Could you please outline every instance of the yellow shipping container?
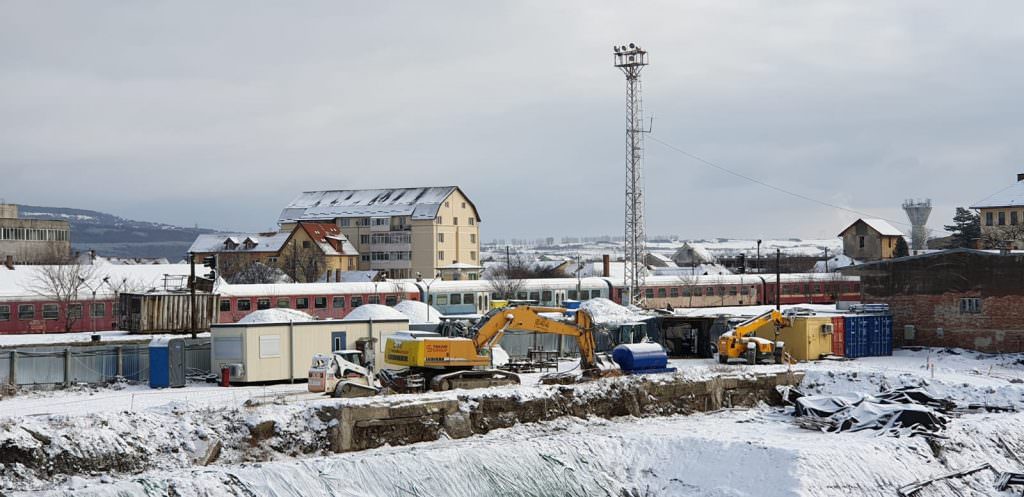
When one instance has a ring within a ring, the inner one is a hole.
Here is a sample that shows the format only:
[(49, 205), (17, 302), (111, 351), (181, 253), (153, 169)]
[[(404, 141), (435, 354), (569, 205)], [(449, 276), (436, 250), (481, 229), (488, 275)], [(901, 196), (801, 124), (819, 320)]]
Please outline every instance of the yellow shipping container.
[[(815, 360), (832, 353), (832, 319), (828, 316), (799, 316), (792, 318), (792, 326), (781, 329), (778, 339), (784, 342), (784, 350), (790, 354), (794, 359), (802, 361)], [(775, 340), (775, 330), (773, 326), (769, 325), (759, 329), (755, 334), (759, 337)]]

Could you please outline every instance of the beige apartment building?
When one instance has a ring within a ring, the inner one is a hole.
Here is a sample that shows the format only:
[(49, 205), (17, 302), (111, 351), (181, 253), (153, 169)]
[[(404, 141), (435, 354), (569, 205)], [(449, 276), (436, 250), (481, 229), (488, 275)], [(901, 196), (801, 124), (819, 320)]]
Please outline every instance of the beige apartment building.
[(1016, 182), (970, 207), (979, 212), (983, 247), (1018, 249), (1024, 249), (1024, 173), (1019, 173)]
[(358, 269), (386, 272), (389, 279), (432, 278), (439, 275), (444, 279), (479, 279), (481, 271), (479, 229), (480, 217), (475, 206), (458, 186), (358, 190), (303, 191), (282, 210), (279, 220), (282, 231), (301, 221), (334, 222), (360, 253)]
[(59, 263), (68, 259), (71, 255), (69, 223), (64, 220), (20, 219), (17, 205), (0, 203), (0, 264), (48, 264)]

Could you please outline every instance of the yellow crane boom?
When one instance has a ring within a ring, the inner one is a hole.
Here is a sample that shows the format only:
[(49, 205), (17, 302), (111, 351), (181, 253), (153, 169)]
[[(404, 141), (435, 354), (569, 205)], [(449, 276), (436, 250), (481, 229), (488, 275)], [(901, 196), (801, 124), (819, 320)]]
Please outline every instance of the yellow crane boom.
[(755, 364), (761, 357), (774, 355), (775, 349), (775, 341), (763, 339), (751, 335), (768, 323), (774, 324), (776, 329), (791, 326), (790, 320), (777, 310), (773, 309), (738, 324), (731, 330), (720, 337), (718, 344), (718, 354), (719, 362), (725, 363), (730, 359), (745, 357), (748, 363)]

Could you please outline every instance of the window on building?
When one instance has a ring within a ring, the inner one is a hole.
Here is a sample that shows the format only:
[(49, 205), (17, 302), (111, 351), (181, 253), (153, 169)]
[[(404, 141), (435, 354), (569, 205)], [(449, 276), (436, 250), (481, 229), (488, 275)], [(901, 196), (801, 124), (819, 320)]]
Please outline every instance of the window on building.
[(1019, 224), (1018, 212), (1013, 210), (1010, 214), (1010, 224), (1015, 226)]
[(351, 298), (351, 306), (352, 308), (356, 308), (362, 305), (363, 303), (363, 298), (360, 296), (354, 296), (352, 297)]
[(322, 309), (327, 308), (327, 297), (315, 297), (314, 302), (314, 307), (318, 309)]
[(985, 215), (985, 222), (986, 226), (992, 226), (993, 224), (993, 213), (991, 212), (986, 212)]
[(340, 218), (339, 225), (342, 227), (349, 227), (350, 225), (350, 219), (346, 218), (342, 218), (341, 220)]
[(385, 304), (388, 306), (395, 306), (397, 303), (397, 296), (391, 295), (389, 295), (385, 297)]
[(308, 297), (299, 297), (295, 299), (295, 308), (298, 309), (307, 309), (309, 305), (308, 301)]
[(858, 244), (859, 248), (864, 248), (865, 246), (865, 237), (863, 236), (858, 236)]
[(979, 298), (961, 298), (959, 301), (960, 314), (979, 314), (982, 312), (981, 299)]
[(476, 251), (470, 251), (470, 260), (476, 261), (477, 259), (477, 255)]
[(278, 257), (274, 256), (270, 256), (267, 260), (269, 265), (274, 266), (276, 266), (278, 262)]
[(219, 306), (220, 312), (230, 312), (231, 310), (231, 303), (229, 299), (221, 299), (220, 302)]
[(237, 299), (236, 306), (238, 311), (251, 311), (251, 299)]
[(446, 207), (450, 207), (450, 203), (449, 201), (445, 201), (444, 206)]
[(438, 233), (437, 235), (437, 239), (438, 243), (444, 243), (444, 233)]
[(302, 243), (302, 248), (306, 249), (311, 248), (311, 241), (307, 240), (303, 240)]
[(443, 224), (443, 220), (442, 216), (437, 216), (435, 219), (435, 223), (438, 224)]
[(469, 219), (468, 217), (468, 224), (470, 225), (474, 225), (475, 223), (475, 219), (474, 217), (470, 217)]
[(461, 205), (461, 206), (464, 210), (467, 206), (466, 202), (462, 202)]
[(58, 319), (59, 315), (59, 310), (57, 304), (44, 304), (42, 308), (42, 315), (43, 319), (50, 320), (54, 320)]
[(281, 297), (276, 299), (276, 306), (279, 308), (290, 308), (291, 306), (290, 299), (287, 297)]
[(30, 320), (35, 319), (35, 306), (31, 304), (23, 304), (18, 306), (18, 320)]
[(472, 272), (468, 273), (468, 279), (471, 280), (478, 280), (479, 278), (479, 274), (475, 272)]
[(1002, 226), (1006, 224), (1006, 215), (1005, 211), (999, 211), (998, 214), (998, 225)]
[(471, 233), (469, 236), (470, 243), (476, 243), (476, 235)]
[(368, 254), (361, 254), (360, 258), (362, 262), (369, 262), (370, 260), (370, 255)]
[(366, 234), (362, 234), (364, 235), (360, 235), (360, 244), (369, 244), (370, 242), (370, 235)]
[(444, 259), (444, 251), (438, 251), (437, 254), (437, 258), (439, 261), (443, 261)]
[(9, 305), (0, 305), (0, 321), (9, 321), (11, 314), (11, 309)]
[(92, 303), (91, 305), (90, 316), (94, 318), (100, 318), (105, 317), (106, 312), (106, 308), (105, 304), (101, 303)]
[(81, 319), (83, 315), (83, 308), (82, 304), (70, 304), (68, 307), (68, 317), (71, 319)]

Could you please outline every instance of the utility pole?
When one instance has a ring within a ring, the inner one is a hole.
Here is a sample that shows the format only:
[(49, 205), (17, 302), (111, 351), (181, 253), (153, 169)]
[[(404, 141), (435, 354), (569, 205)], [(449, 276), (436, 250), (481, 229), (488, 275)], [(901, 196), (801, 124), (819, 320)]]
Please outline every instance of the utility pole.
[(190, 283), (189, 287), (190, 291), (190, 304), (191, 332), (192, 338), (196, 338), (198, 325), (196, 311), (197, 302), (195, 289), (196, 283), (194, 252), (189, 252), (190, 270)]
[(760, 254), (760, 248), (762, 241), (763, 240), (759, 239), (757, 241), (757, 251), (755, 264), (757, 273), (761, 273)]
[(829, 272), (828, 265), (829, 260), (828, 249), (826, 246), (824, 249), (825, 258), (824, 262), (825, 264), (824, 268), (824, 272), (827, 273)]
[(642, 290), (646, 273), (644, 256), (646, 248), (644, 209), (644, 187), (642, 173), (643, 143), (642, 133), (644, 133), (640, 77), (640, 72), (648, 63), (647, 52), (634, 43), (613, 47), (614, 66), (620, 69), (625, 75), (627, 84), (627, 158), (625, 192), (624, 266), (625, 272), (623, 304), (643, 306), (645, 298)]
[(781, 249), (777, 248), (776, 259), (776, 310), (781, 311), (781, 305), (780, 301), (781, 293)]

